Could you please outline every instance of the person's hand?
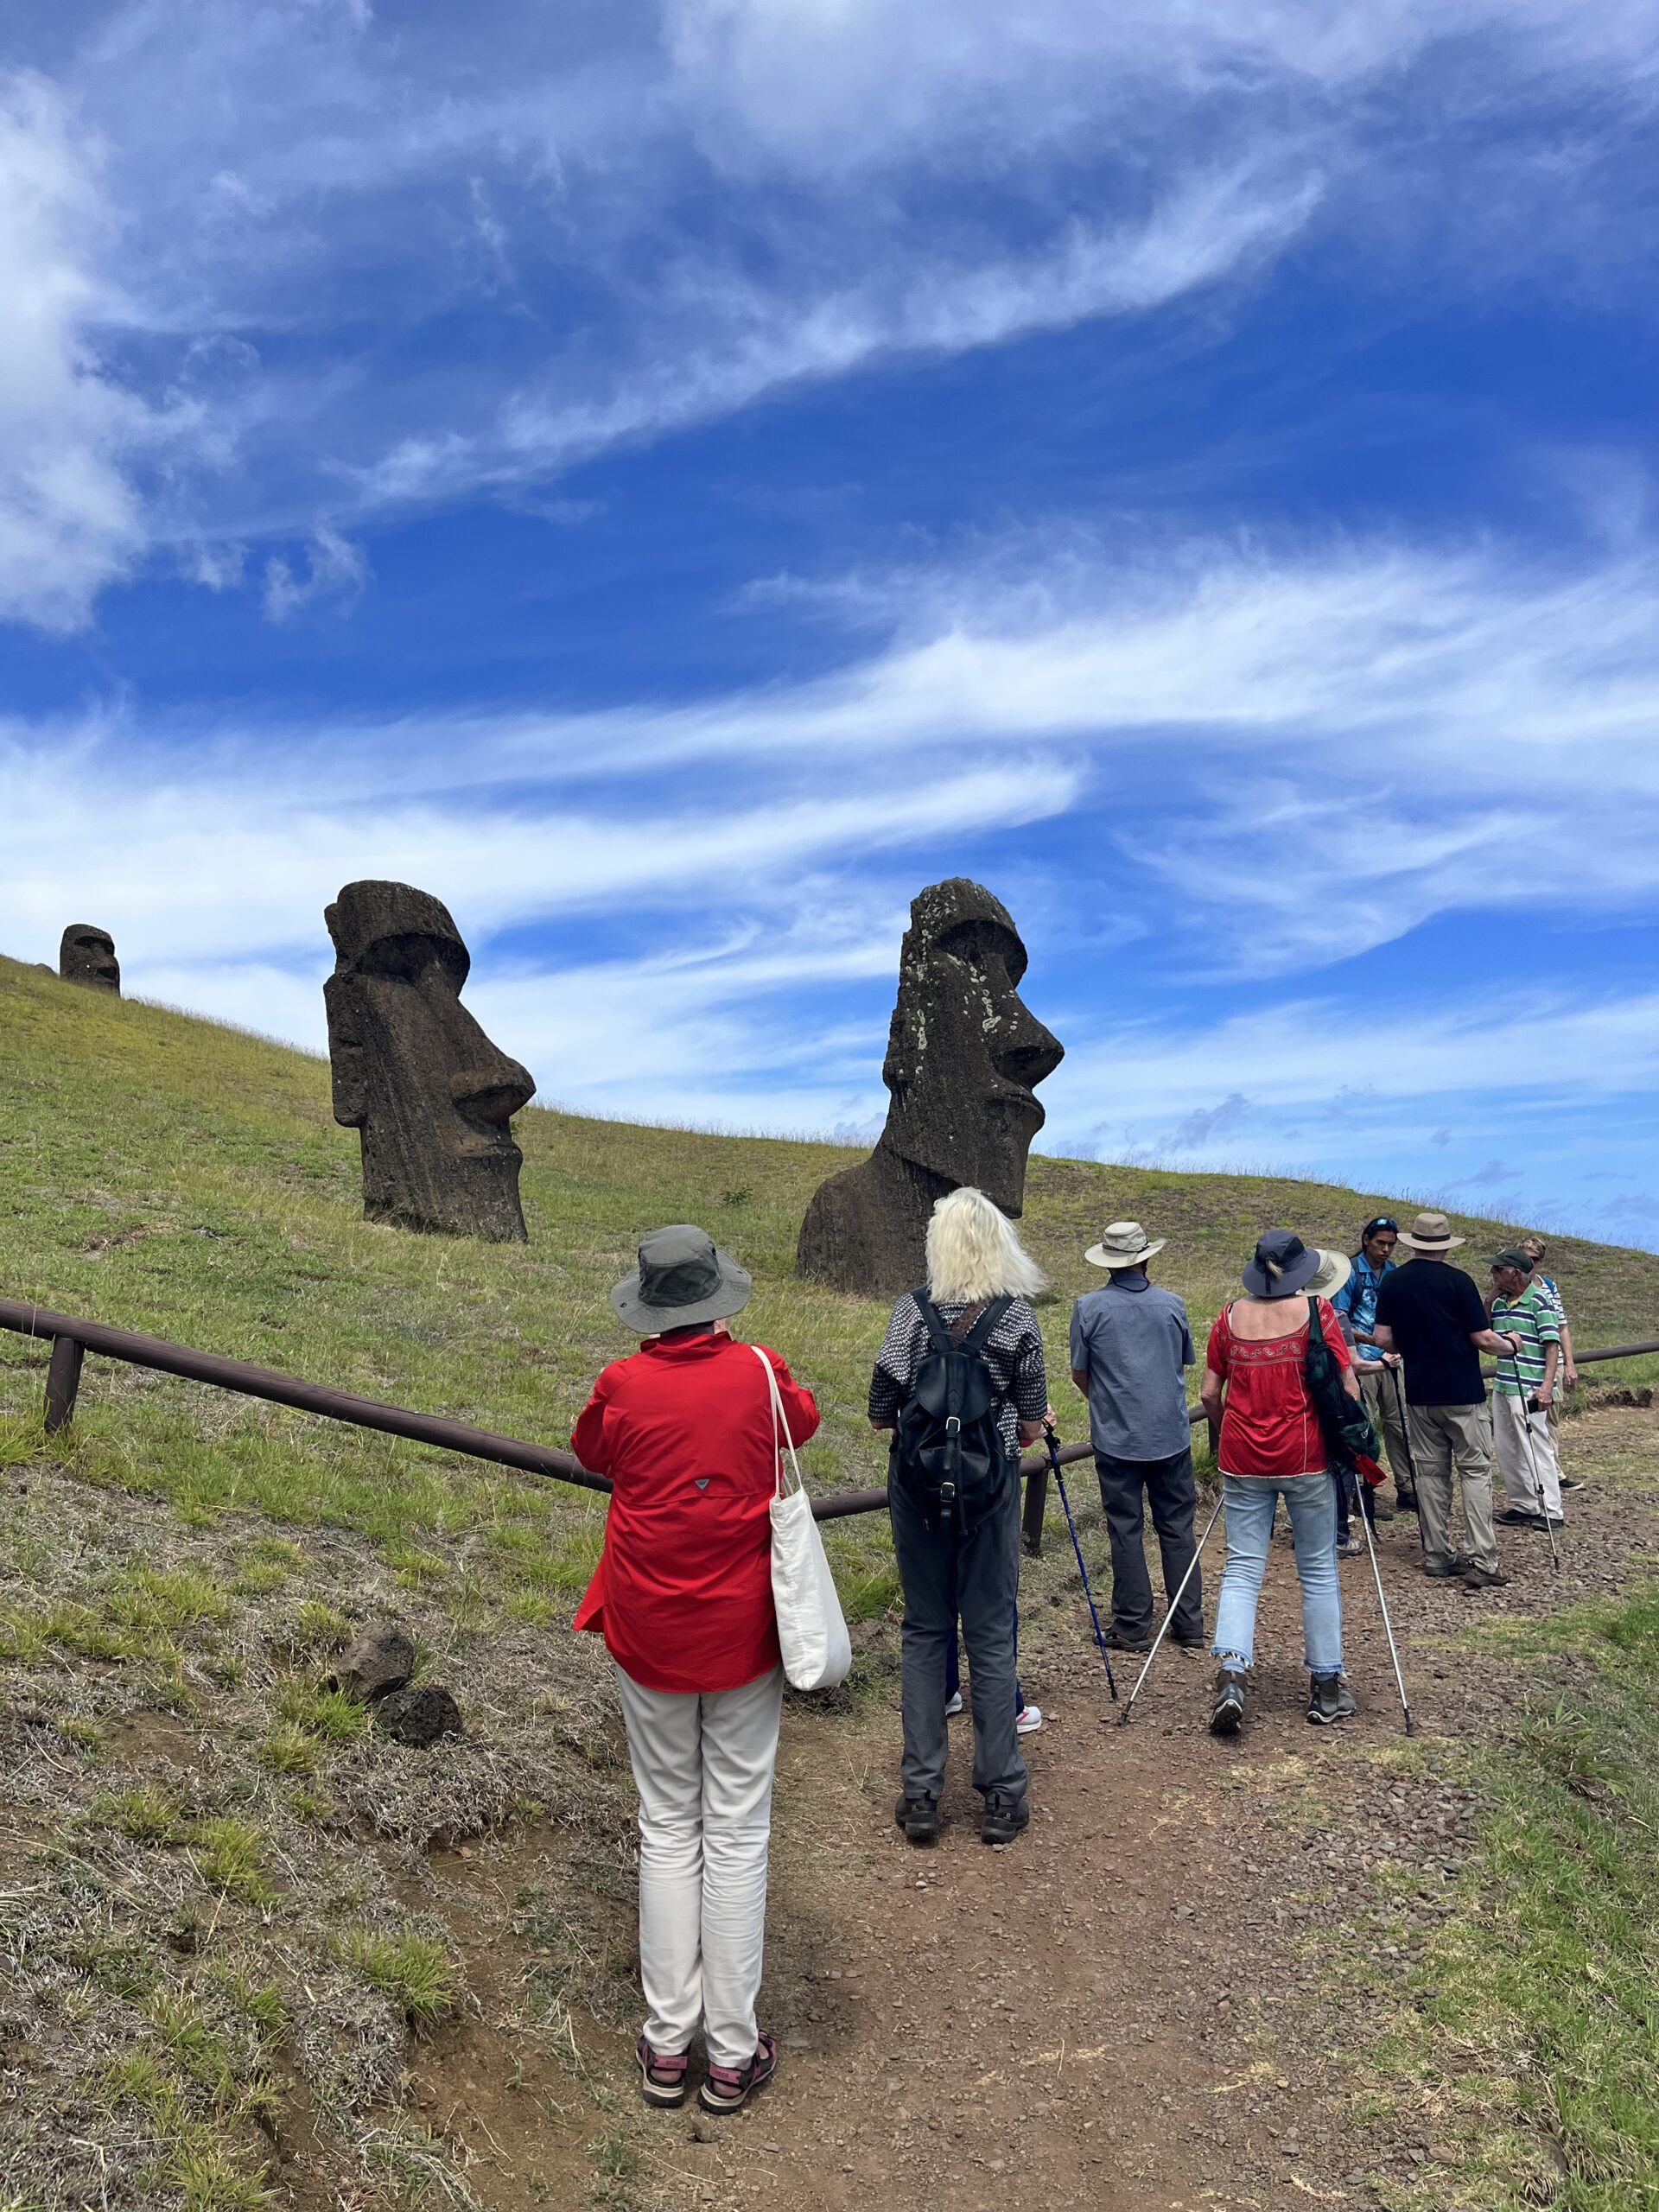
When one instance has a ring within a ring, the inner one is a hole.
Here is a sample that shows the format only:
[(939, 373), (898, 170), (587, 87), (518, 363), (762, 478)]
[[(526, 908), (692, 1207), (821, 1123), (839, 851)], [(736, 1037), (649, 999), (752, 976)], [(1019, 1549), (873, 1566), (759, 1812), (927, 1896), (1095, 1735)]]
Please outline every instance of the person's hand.
[(1523, 1340), (1518, 1333), (1508, 1332), (1508, 1341), (1510, 1348), (1510, 1356), (1513, 1358), (1518, 1360), (1523, 1349)]
[(1570, 1391), (1577, 1386), (1579, 1378), (1576, 1366), (1570, 1359), (1566, 1365), (1562, 1380), (1565, 1388)]
[(1547, 1412), (1553, 1403), (1554, 1396), (1553, 1389), (1546, 1384), (1541, 1384), (1534, 1394), (1533, 1404), (1539, 1412)]
[(1397, 1370), (1403, 1364), (1402, 1356), (1395, 1352), (1387, 1352), (1382, 1355), (1382, 1364), (1391, 1370)]

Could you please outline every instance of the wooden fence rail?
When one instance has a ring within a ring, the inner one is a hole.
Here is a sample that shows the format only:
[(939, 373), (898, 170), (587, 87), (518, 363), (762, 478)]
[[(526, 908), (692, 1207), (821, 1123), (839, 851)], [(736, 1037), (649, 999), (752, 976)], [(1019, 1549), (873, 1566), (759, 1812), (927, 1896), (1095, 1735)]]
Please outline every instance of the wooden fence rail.
[[(385, 1403), (248, 1363), (18, 1300), (0, 1298), (0, 1326), (31, 1338), (54, 1340), (46, 1382), (45, 1426), (49, 1433), (61, 1429), (73, 1419), (86, 1352), (189, 1379), (608, 1495), (610, 1480), (583, 1467), (572, 1454), (450, 1419)], [(813, 1499), (813, 1513), (821, 1522), (886, 1509), (885, 1489), (836, 1491)], [(1577, 1352), (1578, 1364), (1659, 1353), (1659, 1339)], [(1089, 1443), (1062, 1446), (1058, 1455), (1063, 1466), (1092, 1457)], [(1041, 1476), (1048, 1464), (1043, 1453), (1031, 1453), (1021, 1461), (1022, 1476)], [(1188, 1419), (1198, 1422), (1202, 1411), (1193, 1405)]]

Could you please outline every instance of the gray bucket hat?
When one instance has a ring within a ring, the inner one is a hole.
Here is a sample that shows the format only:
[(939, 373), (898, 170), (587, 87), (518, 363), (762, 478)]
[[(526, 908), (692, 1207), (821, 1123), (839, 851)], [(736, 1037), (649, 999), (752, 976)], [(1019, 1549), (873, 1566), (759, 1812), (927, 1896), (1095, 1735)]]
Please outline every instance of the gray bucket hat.
[(1287, 1297), (1305, 1290), (1320, 1268), (1322, 1255), (1317, 1248), (1309, 1249), (1294, 1232), (1286, 1230), (1270, 1230), (1259, 1239), (1250, 1262), (1243, 1270), (1242, 1281), (1247, 1292), (1258, 1298), (1271, 1299)]
[(753, 1280), (700, 1228), (688, 1224), (659, 1228), (645, 1237), (638, 1247), (639, 1266), (610, 1293), (613, 1309), (627, 1327), (642, 1335), (657, 1335), (672, 1329), (734, 1315), (749, 1301)]
[(1141, 1224), (1134, 1221), (1118, 1221), (1109, 1225), (1103, 1232), (1099, 1242), (1086, 1249), (1084, 1256), (1088, 1263), (1107, 1270), (1126, 1270), (1139, 1268), (1166, 1246), (1166, 1239), (1148, 1240)]

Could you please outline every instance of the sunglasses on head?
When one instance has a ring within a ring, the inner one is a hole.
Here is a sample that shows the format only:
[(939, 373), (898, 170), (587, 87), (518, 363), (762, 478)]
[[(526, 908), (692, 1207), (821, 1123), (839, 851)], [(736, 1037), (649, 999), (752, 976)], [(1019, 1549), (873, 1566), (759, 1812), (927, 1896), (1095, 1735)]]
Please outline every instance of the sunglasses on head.
[(1362, 1232), (1362, 1241), (1367, 1240), (1379, 1231), (1387, 1230), (1398, 1234), (1397, 1223), (1389, 1217), (1376, 1217), (1367, 1224)]

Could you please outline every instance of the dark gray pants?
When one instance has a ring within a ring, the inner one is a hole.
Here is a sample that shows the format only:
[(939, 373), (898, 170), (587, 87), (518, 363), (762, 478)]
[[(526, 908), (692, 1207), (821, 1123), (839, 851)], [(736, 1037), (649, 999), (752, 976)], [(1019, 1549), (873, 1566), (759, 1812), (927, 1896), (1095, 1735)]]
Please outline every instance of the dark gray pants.
[(903, 1750), (900, 1782), (906, 1797), (938, 1799), (943, 1789), (947, 1756), (946, 1663), (959, 1619), (969, 1669), (975, 1750), (973, 1787), (1018, 1803), (1026, 1798), (1028, 1777), (1015, 1732), (1016, 1695), (1014, 1615), (1019, 1586), (1020, 1486), (1011, 1474), (1005, 1500), (964, 1539), (946, 1522), (930, 1530), (919, 1504), (896, 1484), (889, 1483), (888, 1498), (895, 1555), (905, 1600), (901, 1639)]
[[(1149, 1505), (1159, 1543), (1166, 1597), (1172, 1601), (1194, 1555), (1195, 1480), (1190, 1448), (1167, 1458), (1140, 1461), (1096, 1453), (1103, 1509), (1109, 1529), (1113, 1577), (1112, 1625), (1126, 1640), (1144, 1641), (1154, 1634), (1153, 1593), (1144, 1549), (1144, 1509)], [(1192, 1575), (1169, 1631), (1179, 1642), (1203, 1641), (1201, 1570)]]

